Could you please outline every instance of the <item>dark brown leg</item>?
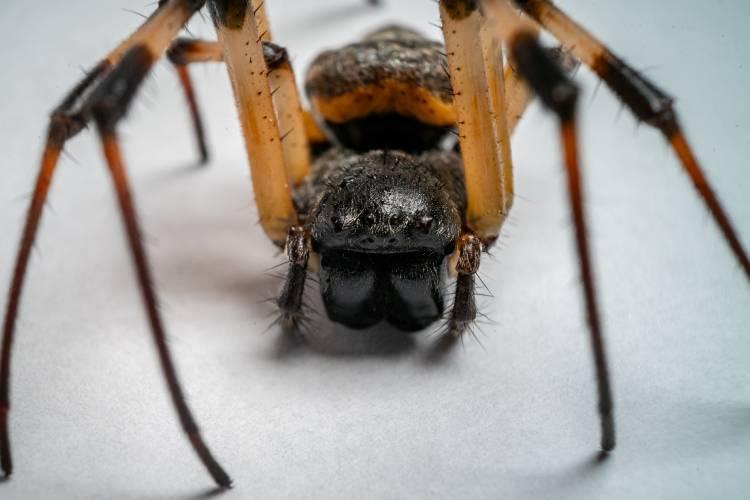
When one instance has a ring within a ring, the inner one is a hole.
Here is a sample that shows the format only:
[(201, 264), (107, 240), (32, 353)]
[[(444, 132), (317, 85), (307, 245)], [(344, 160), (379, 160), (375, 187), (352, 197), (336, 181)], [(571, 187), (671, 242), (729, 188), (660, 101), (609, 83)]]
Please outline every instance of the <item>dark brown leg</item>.
[[(512, 65), (506, 65), (505, 72), (505, 81), (507, 106), (506, 108), (509, 133), (512, 135), (516, 127), (525, 113), (528, 106), (533, 98), (533, 93), (524, 80), (516, 71)], [(567, 75), (572, 76), (577, 70), (580, 65), (579, 61), (570, 55), (566, 50), (560, 47), (546, 49), (550, 55), (564, 70)]]
[(154, 55), (145, 48), (138, 45), (126, 53), (118, 67), (105, 79), (92, 97), (92, 113), (101, 137), (104, 154), (112, 177), (129, 243), (143, 300), (164, 376), (181, 425), (195, 451), (218, 485), (227, 488), (231, 486), (231, 480), (211, 454), (204, 441), (186, 403), (166, 341), (166, 336), (157, 306), (157, 300), (145, 252), (125, 169), (119, 149), (116, 131), (116, 125), (124, 116), (140, 84), (155, 60)]
[(8, 429), (10, 364), (12, 346), (14, 338), (15, 324), (32, 246), (59, 157), (66, 139), (76, 134), (85, 124), (85, 119), (73, 109), (76, 103), (86, 91), (109, 67), (108, 63), (104, 62), (98, 65), (78, 84), (52, 113), (42, 158), (20, 243), (9, 293), (7, 307), (3, 325), (2, 349), (0, 356), (0, 466), (6, 476), (12, 475), (13, 468)]
[(9, 293), (7, 307), (3, 325), (2, 351), (0, 359), (0, 465), (5, 475), (11, 476), (13, 469), (8, 428), (10, 363), (15, 324), (30, 254), (43, 209), (62, 148), (66, 139), (80, 130), (85, 121), (75, 114), (69, 114), (70, 108), (80, 96), (105, 70), (105, 65), (99, 65), (89, 74), (84, 79), (52, 114), (44, 150), (19, 248)]
[(579, 165), (576, 129), (576, 108), (578, 89), (538, 42), (535, 36), (519, 30), (510, 40), (511, 57), (515, 62), (518, 72), (524, 77), (546, 107), (558, 115), (561, 126), (561, 135), (568, 185), (568, 192), (572, 212), (586, 307), (596, 371), (598, 392), (598, 408), (601, 420), (601, 448), (605, 451), (611, 451), (615, 445), (615, 433), (610, 379), (598, 306), (594, 275), (588, 241), (588, 231), (583, 199), (582, 177)]
[(174, 65), (189, 108), (195, 136), (199, 151), (201, 164), (206, 164), (209, 158), (205, 130), (192, 80), (189, 73), (188, 64), (202, 62), (223, 62), (223, 53), (221, 47), (217, 42), (179, 38), (173, 42), (167, 52), (168, 59)]
[(204, 126), (201, 116), (200, 111), (187, 66), (176, 66), (178, 77), (187, 101), (195, 134), (200, 156), (199, 161), (200, 165), (204, 165), (208, 162), (209, 156)]
[(636, 116), (640, 120), (660, 130), (671, 146), (717, 224), (748, 279), (750, 279), (750, 259), (742, 246), (735, 230), (708, 181), (685, 136), (673, 107), (673, 99), (611, 51), (607, 47), (548, 0), (513, 0), (515, 4), (558, 39), (576, 57), (593, 70)]
[[(8, 303), (3, 323), (2, 354), (0, 360), (0, 464), (4, 473), (9, 476), (13, 470), (8, 429), (10, 362), (17, 314), (30, 252), (52, 178), (64, 143), (82, 130), (92, 117), (96, 117), (97, 124), (104, 135), (105, 154), (110, 161), (116, 161), (112, 167), (115, 183), (122, 200), (128, 200), (126, 185), (114, 139), (114, 125), (123, 115), (139, 84), (153, 62), (165, 49), (171, 39), (185, 22), (201, 7), (203, 2), (188, 0), (166, 0), (159, 3), (159, 9), (132, 35), (111, 52), (77, 85), (52, 114), (42, 160), (22, 236), (8, 298)], [(145, 263), (145, 258), (138, 238), (133, 250), (145, 299), (150, 305), (148, 309), (164, 370), (180, 419), (194, 447), (219, 485), (229, 486), (231, 481), (211, 457), (200, 438), (183, 398), (167, 350), (161, 325), (155, 326), (152, 317), (156, 311), (156, 303)], [(138, 234), (131, 202), (129, 214), (126, 206), (122, 206), (130, 236)]]

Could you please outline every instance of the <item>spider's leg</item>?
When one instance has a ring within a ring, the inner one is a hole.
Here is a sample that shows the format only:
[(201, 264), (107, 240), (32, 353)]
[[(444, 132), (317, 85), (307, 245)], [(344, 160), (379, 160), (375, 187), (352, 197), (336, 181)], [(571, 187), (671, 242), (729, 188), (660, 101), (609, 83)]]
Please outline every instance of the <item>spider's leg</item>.
[(513, 0), (520, 8), (554, 36), (576, 57), (595, 72), (635, 115), (640, 120), (660, 130), (668, 141), (723, 234), (746, 275), (750, 280), (750, 261), (727, 215), (710, 185), (685, 136), (673, 108), (673, 99), (611, 51), (607, 47), (548, 0)]
[(461, 151), (463, 160), (467, 199), (466, 224), (486, 244), (491, 244), (497, 237), (507, 214), (506, 209), (512, 202), (512, 184), (510, 148), (505, 120), (503, 78), (495, 68), (502, 65), (502, 46), (487, 37), (492, 34), (486, 29), (482, 29), (482, 18), (477, 2), (466, 0), (440, 0), (439, 5), (450, 76)]
[(17, 311), (30, 251), (54, 170), (64, 143), (83, 128), (90, 119), (94, 119), (104, 138), (105, 153), (117, 188), (143, 294), (165, 377), (181, 423), (196, 451), (218, 484), (227, 488), (232, 482), (211, 456), (204, 444), (184, 400), (166, 344), (156, 305), (156, 300), (141, 243), (133, 207), (120, 161), (114, 134), (114, 126), (123, 115), (140, 82), (177, 32), (204, 3), (191, 0), (167, 0), (160, 3), (157, 11), (132, 35), (107, 56), (73, 91), (53, 113), (37, 182), (25, 225), (14, 272), (3, 328), (2, 357), (0, 371), (0, 460), (4, 472), (9, 475), (12, 469), (7, 423), (9, 404), (9, 373), (11, 348)]
[(268, 77), (271, 83), (271, 91), (276, 112), (278, 127), (281, 135), (283, 154), (288, 176), (293, 186), (299, 185), (309, 172), (311, 156), (299, 92), (296, 82), (294, 71), (290, 62), (286, 49), (272, 43), (271, 27), (266, 10), (266, 0), (252, 0), (251, 4), (256, 21), (260, 39), (263, 43), (264, 55), (268, 71)]
[(224, 487), (231, 487), (231, 480), (214, 458), (205, 444), (185, 400), (167, 344), (165, 331), (158, 310), (157, 300), (132, 197), (125, 168), (119, 148), (116, 130), (117, 123), (123, 118), (142, 81), (161, 52), (155, 53), (139, 44), (128, 51), (118, 65), (91, 96), (91, 112), (101, 137), (103, 150), (116, 192), (142, 295), (165, 379), (182, 427), (195, 451), (218, 485)]
[(266, 8), (266, 0), (251, 0), (251, 6), (255, 17), (260, 40), (264, 42), (270, 42), (272, 39), (271, 29)]
[(299, 185), (308, 174), (310, 169), (310, 146), (308, 140), (306, 125), (294, 72), (288, 56), (287, 50), (271, 42), (263, 42), (263, 49), (266, 63), (268, 68), (273, 97), (273, 101), (276, 111), (277, 121), (281, 136), (284, 159), (290, 181), (295, 186)]
[(457, 248), (457, 278), (455, 298), (448, 322), (448, 331), (441, 341), (441, 348), (448, 347), (467, 331), (476, 318), (475, 279), (483, 246), (489, 246), (496, 240), (513, 201), (513, 186), (512, 163), (507, 116), (502, 44), (480, 11), (478, 3), (466, 0), (441, 0), (439, 4), (446, 50), (465, 178), (467, 208), (464, 222), (468, 231), (459, 238)]
[(286, 250), (289, 266), (283, 290), (277, 301), (281, 313), (280, 322), (283, 328), (296, 334), (302, 320), (303, 296), (307, 274), (307, 269), (310, 252), (310, 242), (309, 235), (302, 226), (292, 226), (289, 230), (286, 242)]
[(557, 115), (560, 121), (562, 144), (569, 196), (575, 230), (576, 246), (582, 281), (592, 348), (595, 365), (598, 394), (598, 407), (601, 425), (601, 447), (603, 451), (611, 451), (615, 445), (615, 433), (610, 378), (596, 294), (594, 274), (588, 241), (587, 221), (583, 201), (582, 177), (579, 164), (576, 125), (576, 109), (578, 88), (549, 54), (539, 43), (533, 26), (515, 12), (505, 0), (486, 2), (488, 16), (494, 18), (497, 28), (509, 47), (511, 60), (518, 72), (527, 82), (529, 86), (539, 97), (543, 104)]
[[(270, 79), (273, 87), (271, 91), (281, 136), (284, 157), (290, 179), (294, 185), (298, 185), (309, 171), (310, 161), (310, 148), (308, 142), (308, 129), (305, 119), (292, 67), (289, 61), (286, 49), (270, 42), (263, 41), (264, 56)], [(224, 62), (224, 53), (219, 42), (194, 39), (180, 38), (175, 41), (168, 51), (168, 57), (175, 66), (189, 106), (202, 163), (208, 158), (204, 129), (193, 86), (188, 70), (187, 65), (195, 63), (212, 62)]]
[[(513, 65), (507, 64), (505, 70), (505, 76), (506, 114), (509, 133), (512, 136), (518, 124), (523, 116), (534, 96), (533, 92), (528, 86), (523, 78), (516, 70)], [(546, 49), (551, 57), (559, 64), (566, 74), (570, 75), (576, 71), (580, 63), (561, 47), (552, 48)]]
[(214, 62), (223, 62), (223, 53), (221, 47), (217, 42), (184, 38), (179, 38), (172, 43), (167, 52), (168, 58), (175, 68), (177, 72), (179, 80), (187, 101), (193, 125), (194, 132), (199, 150), (201, 164), (207, 163), (209, 155), (205, 134), (205, 130), (192, 80), (189, 73), (188, 65), (193, 63)]
[(503, 210), (505, 218), (512, 207), (514, 195), (513, 169), (511, 153), (510, 134), (507, 119), (505, 77), (503, 69), (503, 50), (502, 41), (494, 34), (494, 27), (486, 18), (482, 16), (480, 37), (485, 76), (491, 104), (489, 111), (493, 121), (494, 129), (495, 152), (502, 177), (503, 199)]
[(72, 90), (52, 113), (41, 160), (19, 246), (12, 279), (9, 290), (2, 331), (2, 351), (0, 359), (0, 466), (5, 476), (11, 476), (13, 469), (8, 423), (10, 407), (10, 373), (11, 355), (17, 316), (26, 273), (32, 248), (52, 180), (56, 169), (60, 154), (67, 139), (77, 134), (86, 124), (87, 120), (75, 107), (81, 97), (109, 68), (109, 63), (105, 60), (97, 65)]
[(233, 2), (231, 10), (218, 0), (209, 0), (209, 6), (218, 37), (224, 51), (224, 57), (232, 84), (251, 170), (251, 174), (261, 226), (269, 238), (277, 245), (283, 246), (289, 227), (297, 223), (297, 214), (291, 198), (289, 178), (285, 164), (281, 138), (274, 108), (268, 75), (268, 69), (264, 59), (263, 49), (253, 10), (248, 3)]

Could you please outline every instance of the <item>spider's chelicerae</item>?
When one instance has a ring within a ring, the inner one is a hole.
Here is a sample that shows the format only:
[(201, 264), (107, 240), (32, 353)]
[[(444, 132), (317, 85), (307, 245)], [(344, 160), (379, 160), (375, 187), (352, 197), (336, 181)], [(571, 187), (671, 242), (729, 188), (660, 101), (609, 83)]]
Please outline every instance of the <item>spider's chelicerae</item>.
[[(577, 87), (568, 77), (577, 60), (592, 69), (639, 119), (662, 132), (703, 199), (746, 275), (750, 278), (750, 261), (705, 177), (681, 129), (670, 98), (547, 0), (440, 0), (439, 5), (445, 44), (430, 41), (410, 29), (391, 25), (373, 32), (361, 41), (320, 55), (312, 64), (304, 80), (312, 110), (303, 113), (287, 51), (272, 42), (262, 0), (160, 0), (158, 8), (137, 31), (103, 58), (53, 111), (39, 173), (23, 233), (4, 320), (0, 377), (0, 462), (6, 475), (12, 472), (8, 425), (10, 354), (24, 274), (48, 190), (64, 143), (92, 122), (96, 127), (115, 188), (162, 369), (182, 426), (196, 452), (218, 485), (228, 487), (232, 482), (205, 445), (183, 397), (170, 356), (117, 137), (117, 128), (145, 76), (164, 52), (175, 65), (189, 104), (203, 161), (207, 158), (203, 129), (187, 66), (202, 61), (224, 61), (231, 79), (248, 154), (261, 226), (272, 242), (286, 249), (289, 270), (278, 303), (282, 327), (296, 333), (303, 322), (302, 297), (308, 273), (319, 273), (326, 314), (332, 320), (357, 329), (385, 321), (404, 331), (418, 331), (444, 316), (443, 282), (446, 274), (455, 274), (455, 293), (442, 343), (447, 348), (468, 331), (477, 316), (473, 290), (482, 252), (494, 244), (513, 204), (513, 169), (509, 137), (534, 93), (557, 116), (597, 379), (602, 451), (611, 451), (615, 444), (612, 397), (589, 249), (577, 149), (576, 124)], [(218, 34), (217, 42), (175, 38), (182, 26), (206, 5)], [(541, 28), (558, 40), (562, 48), (544, 49), (537, 39)], [(451, 131), (458, 133), (457, 145), (450, 144)]]

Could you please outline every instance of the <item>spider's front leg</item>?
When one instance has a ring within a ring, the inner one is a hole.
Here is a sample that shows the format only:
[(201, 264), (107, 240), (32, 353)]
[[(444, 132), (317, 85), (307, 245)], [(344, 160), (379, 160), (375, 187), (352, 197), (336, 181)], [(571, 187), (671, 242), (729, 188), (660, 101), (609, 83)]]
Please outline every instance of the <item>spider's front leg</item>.
[(164, 328), (158, 312), (157, 301), (125, 170), (119, 150), (115, 126), (124, 116), (143, 79), (180, 29), (205, 2), (195, 0), (168, 0), (160, 2), (156, 12), (132, 35), (106, 56), (73, 90), (53, 113), (34, 192), (24, 228), (12, 280), (3, 327), (2, 354), (0, 361), (0, 465), (7, 476), (13, 471), (8, 427), (10, 362), (15, 323), (28, 260), (44, 204), (60, 153), (66, 141), (75, 135), (91, 120), (95, 121), (118, 199), (140, 287), (165, 380), (181, 425), (196, 453), (219, 486), (230, 487), (231, 480), (214, 458), (205, 444), (184, 398), (168, 348)]
[[(475, 290), (475, 275), (478, 269), (482, 248), (492, 245), (498, 236), (513, 200), (513, 178), (505, 90), (506, 76), (502, 72), (503, 50), (486, 24), (476, 2), (461, 0), (441, 0), (439, 4), (455, 110), (466, 190), (465, 232), (457, 241), (457, 278), (454, 302), (448, 321), (448, 331), (439, 344), (440, 349), (450, 346), (468, 330), (476, 319)], [(525, 107), (527, 99), (519, 100), (519, 108)]]

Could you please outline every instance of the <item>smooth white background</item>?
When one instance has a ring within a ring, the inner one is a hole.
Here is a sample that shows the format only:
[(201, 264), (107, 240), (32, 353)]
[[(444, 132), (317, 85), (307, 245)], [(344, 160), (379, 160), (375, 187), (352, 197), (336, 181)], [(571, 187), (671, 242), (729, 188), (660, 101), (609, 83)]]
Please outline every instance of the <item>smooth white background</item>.
[[(470, 338), (442, 365), (424, 362), (430, 334), (419, 335), (413, 348), (391, 353), (376, 349), (331, 346), (278, 357), (275, 329), (267, 331), (272, 306), (260, 302), (274, 295), (281, 283), (266, 272), (282, 260), (258, 228), (247, 167), (224, 68), (218, 65), (193, 68), (214, 157), (208, 169), (192, 170), (195, 152), (182, 96), (168, 64), (160, 63), (122, 127), (125, 151), (177, 365), (206, 438), (237, 483), (223, 498), (742, 498), (750, 486), (750, 287), (659, 134), (637, 125), (606, 88), (599, 89), (589, 71), (580, 70), (582, 147), (592, 233), (617, 406), (619, 448), (605, 464), (595, 462), (598, 439), (593, 380), (554, 121), (535, 104), (514, 137), (518, 198), (500, 245), (482, 264), (482, 277), (495, 295), (480, 302), (494, 323), (482, 324), (481, 345)], [(94, 135), (85, 132), (67, 146), (38, 239), (22, 307), (13, 368), (11, 422), (17, 473), (0, 487), (1, 498), (206, 498), (213, 486), (178, 429), (160, 377), (105, 168)], [(689, 136), (738, 229), (750, 249), (750, 125), (747, 2), (560, 0), (560, 4), (675, 96)], [(4, 46), (0, 84), (0, 285), (6, 287), (50, 109), (92, 63), (141, 22), (129, 9), (149, 13), (147, 0), (32, 2), (6, 0), (0, 3), (0, 45)], [(269, 1), (275, 38), (288, 46), (301, 75), (317, 50), (344, 43), (387, 21), (401, 21), (438, 37), (436, 6), (430, 0), (391, 1), (376, 11), (355, 0), (287, 1)], [(196, 18), (192, 33), (210, 36), (210, 24)], [(324, 338), (332, 328), (324, 322), (315, 329)]]

